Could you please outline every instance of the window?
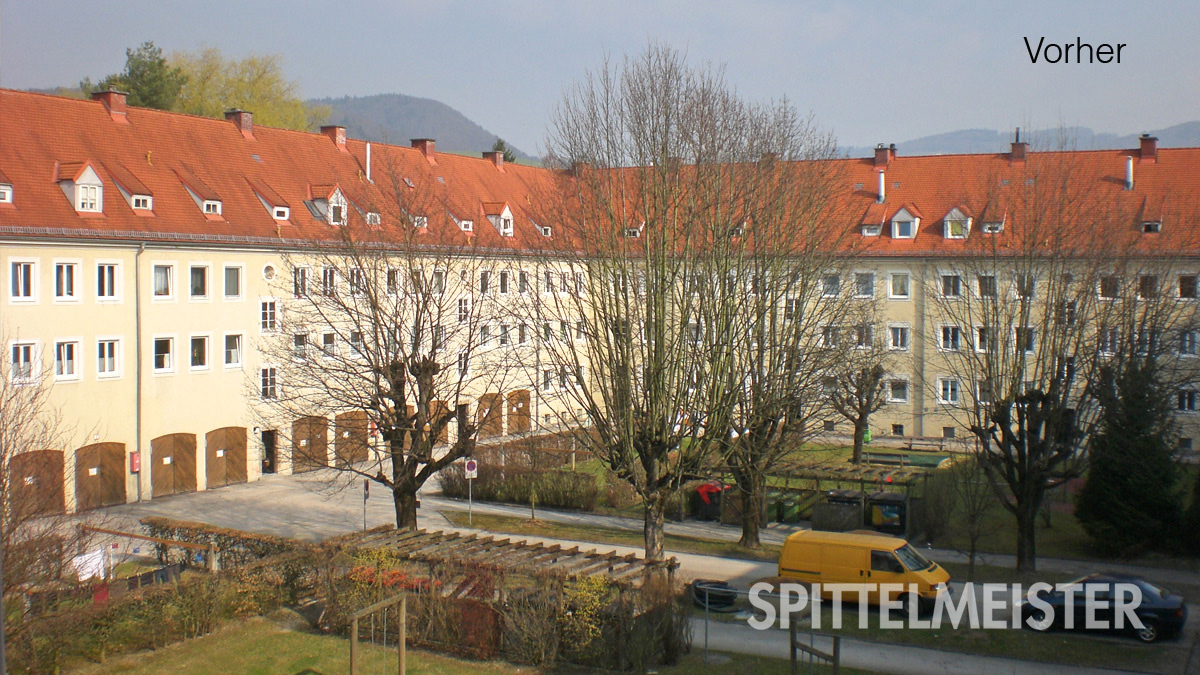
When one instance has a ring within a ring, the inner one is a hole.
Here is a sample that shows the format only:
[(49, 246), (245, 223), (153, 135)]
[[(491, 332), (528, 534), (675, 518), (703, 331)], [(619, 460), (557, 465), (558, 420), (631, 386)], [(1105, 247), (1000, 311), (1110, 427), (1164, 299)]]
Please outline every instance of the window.
[(905, 299), (910, 297), (910, 275), (907, 273), (894, 273), (890, 275), (889, 296), (894, 299)]
[(1017, 351), (1023, 351), (1027, 353), (1033, 353), (1035, 345), (1035, 330), (1030, 327), (1015, 327), (1014, 334)]
[(994, 399), (994, 389), (990, 381), (982, 380), (976, 383), (976, 402), (981, 405), (990, 405)]
[(1143, 233), (1157, 233), (1161, 232), (1162, 225), (1161, 221), (1142, 221)]
[(336, 334), (332, 332), (327, 332), (322, 334), (322, 354), (326, 357), (332, 357), (336, 355)]
[[(390, 295), (396, 295), (400, 290), (400, 271), (396, 269), (388, 269), (386, 272), (386, 293)], [(420, 279), (418, 274), (414, 280), (415, 281), (419, 282)]]
[(1057, 324), (1074, 325), (1077, 319), (1078, 311), (1077, 301), (1071, 300), (1063, 300), (1058, 303), (1055, 317)]
[(800, 299), (790, 298), (785, 301), (784, 310), (784, 318), (789, 321), (800, 315), (801, 303)]
[(350, 345), (352, 352), (355, 356), (362, 356), (364, 347), (363, 340), (363, 334), (359, 331), (351, 331), (349, 338)]
[(1185, 412), (1195, 412), (1200, 404), (1200, 392), (1189, 389), (1184, 390), (1179, 390), (1177, 394), (1177, 410)]
[(951, 426), (947, 426), (942, 428), (942, 437), (945, 439), (954, 439), (956, 436), (956, 428)]
[(836, 326), (823, 326), (821, 329), (820, 347), (831, 348), (837, 346), (838, 332)]
[(242, 362), (242, 336), (239, 334), (225, 335), (224, 358), (224, 362), (227, 367), (240, 367)]
[(470, 314), (470, 298), (459, 298), (457, 305), (457, 319), (459, 323), (465, 323), (468, 321)]
[(277, 325), (277, 320), (276, 303), (272, 300), (261, 302), (261, 322), (260, 326), (262, 331), (272, 331), (276, 329)]
[(822, 295), (825, 297), (835, 297), (838, 295), (840, 288), (840, 277), (837, 275), (827, 275), (822, 278)]
[(78, 374), (76, 366), (76, 359), (78, 348), (78, 342), (57, 342), (55, 346), (55, 357), (54, 366), (56, 379), (68, 380), (77, 379)]
[(432, 349), (439, 350), (445, 347), (446, 343), (446, 334), (445, 327), (441, 325), (436, 325), (432, 327)]
[(1180, 298), (1187, 299), (1197, 299), (1198, 295), (1197, 290), (1197, 283), (1198, 277), (1195, 275), (1181, 275), (1178, 280), (1178, 294)]
[(36, 299), (35, 290), (35, 262), (15, 261), (11, 263), (10, 274), (11, 285), (10, 290), (10, 297), (15, 300), (32, 300)]
[(553, 335), (552, 328), (551, 324), (548, 322), (543, 323), (543, 341), (550, 341)]
[(298, 267), (293, 270), (293, 296), (296, 298), (301, 298), (306, 296), (308, 292), (308, 268), (302, 267)]
[(76, 277), (78, 266), (76, 263), (55, 263), (55, 297), (59, 300), (78, 300), (76, 288)]
[(1158, 296), (1158, 280), (1157, 276), (1147, 275), (1139, 276), (1138, 291), (1138, 296), (1142, 299), (1151, 299)]
[(222, 202), (215, 200), (205, 200), (203, 203), (203, 212), (207, 215), (221, 215), (222, 211)]
[(952, 378), (940, 378), (938, 381), (938, 399), (940, 403), (947, 404), (957, 404), (960, 399), (960, 391), (959, 380)]
[(364, 271), (358, 268), (350, 269), (349, 278), (349, 289), (352, 296), (363, 296), (366, 292), (366, 276)]
[(82, 212), (100, 212), (102, 203), (101, 194), (101, 187), (92, 185), (76, 185), (76, 210)]
[(1180, 437), (1178, 441), (1178, 449), (1182, 451), (1191, 451), (1193, 448), (1193, 439), (1189, 437)]
[(891, 380), (888, 385), (888, 401), (891, 403), (907, 403), (909, 398), (908, 391), (908, 382), (905, 380)]
[(207, 336), (193, 336), (190, 341), (190, 367), (193, 369), (208, 369), (208, 350), (209, 340)]
[(1019, 298), (1027, 299), (1033, 297), (1035, 292), (1035, 287), (1036, 281), (1032, 275), (1018, 275), (1015, 280), (1016, 293)]
[(153, 343), (154, 353), (154, 370), (157, 372), (171, 372), (173, 365), (172, 359), (173, 347), (173, 339), (169, 338), (156, 338)]
[(112, 301), (117, 299), (117, 265), (112, 263), (101, 263), (97, 265), (97, 299), (100, 301)]
[(241, 298), (242, 293), (242, 286), (241, 282), (242, 274), (242, 267), (224, 267), (224, 298), (229, 299)]
[(855, 297), (862, 298), (869, 298), (874, 297), (875, 288), (875, 275), (872, 273), (856, 273), (855, 278)]
[(893, 350), (909, 350), (910, 327), (894, 325), (889, 327), (889, 348)]
[(480, 333), (479, 338), (481, 346), (487, 346), (490, 340), (490, 326), (485, 324), (480, 326)]
[(560, 334), (561, 338), (564, 342), (570, 340), (570, 326), (569, 322), (564, 320), (560, 320)]
[(1178, 353), (1183, 356), (1193, 356), (1197, 355), (1198, 338), (1200, 335), (1197, 331), (1181, 331), (1180, 337)]
[(501, 271), (499, 274), (499, 293), (506, 294), (509, 292), (509, 271)]
[(290, 215), (290, 209), (287, 207), (274, 207), (272, 210), (272, 215), (275, 220), (286, 221)]
[(260, 391), (262, 399), (276, 399), (278, 394), (277, 369), (273, 367), (263, 367), (260, 371)]
[(113, 339), (105, 339), (97, 341), (97, 375), (100, 377), (110, 377), (118, 374), (118, 341)]
[(961, 332), (960, 327), (945, 325), (941, 327), (941, 339), (939, 347), (944, 351), (958, 351), (961, 346)]
[(969, 231), (968, 221), (963, 219), (946, 220), (946, 234), (947, 238), (960, 239), (966, 238)]
[(518, 293), (527, 293), (529, 290), (529, 284), (528, 273), (524, 270), (520, 270), (518, 273)]
[(479, 274), (479, 290), (480, 294), (486, 294), (489, 292), (490, 282), (490, 271), (481, 271)]
[(153, 296), (161, 298), (169, 298), (172, 294), (172, 274), (173, 268), (168, 265), (155, 265), (153, 268)]
[(436, 294), (442, 294), (445, 289), (445, 272), (442, 270), (434, 270), (432, 274), (431, 287), (431, 291)]
[(510, 344), (510, 325), (501, 325), (499, 335), (499, 345), (506, 346)]
[(35, 360), (36, 351), (36, 343), (28, 342), (13, 342), (11, 349), (11, 377), (13, 382), (27, 382), (33, 380), (38, 372), (37, 364)]
[(469, 376), (469, 354), (466, 352), (459, 352), (457, 360), (457, 366), (459, 377), (464, 378)]
[(543, 276), (543, 292), (550, 293), (554, 291), (553, 274), (551, 270), (545, 270)]
[(552, 390), (554, 382), (554, 370), (546, 369), (543, 373), (543, 381), (542, 385), (544, 390)]
[(208, 295), (208, 268), (205, 266), (192, 266), (190, 269), (190, 296), (193, 298), (206, 298)]
[(832, 432), (836, 430), (836, 422), (832, 420), (824, 420), (823, 423), (823, 430), (827, 432)]
[(977, 275), (977, 290), (979, 298), (995, 298), (997, 294), (996, 276), (992, 275)]
[(322, 267), (322, 293), (326, 296), (333, 296), (336, 292), (336, 270), (331, 267)]
[(861, 324), (854, 327), (855, 349), (866, 349), (871, 347), (873, 342), (873, 326), (866, 324)]
[(520, 324), (518, 327), (518, 344), (523, 345), (527, 343), (528, 339), (528, 328), (526, 324)]
[(975, 343), (974, 347), (976, 352), (985, 352), (989, 349), (990, 343), (990, 332), (988, 327), (982, 326), (977, 326), (975, 334)]
[(581, 320), (576, 322), (576, 341), (584, 341), (586, 338), (586, 327), (584, 321)]
[(961, 276), (952, 274), (945, 274), (941, 276), (941, 293), (943, 297), (961, 297)]
[(1110, 355), (1116, 353), (1119, 347), (1119, 330), (1114, 328), (1110, 328), (1101, 330), (1098, 335), (1098, 348), (1100, 353)]
[(914, 220), (897, 220), (893, 222), (893, 238), (915, 238)]
[(6, 203), (11, 204), (13, 200), (13, 193), (11, 185), (5, 184), (0, 184), (0, 203)]
[(905, 432), (904, 424), (891, 424), (891, 431), (892, 435), (897, 436), (903, 436)]
[(293, 335), (293, 357), (299, 359), (304, 359), (307, 355), (308, 335), (302, 333)]
[(1119, 297), (1120, 293), (1120, 282), (1118, 277), (1114, 276), (1103, 276), (1100, 280), (1100, 286), (1099, 293), (1101, 298), (1106, 299), (1115, 299)]
[(583, 272), (574, 272), (575, 288), (575, 293), (578, 295), (584, 295), (586, 292), (586, 278)]

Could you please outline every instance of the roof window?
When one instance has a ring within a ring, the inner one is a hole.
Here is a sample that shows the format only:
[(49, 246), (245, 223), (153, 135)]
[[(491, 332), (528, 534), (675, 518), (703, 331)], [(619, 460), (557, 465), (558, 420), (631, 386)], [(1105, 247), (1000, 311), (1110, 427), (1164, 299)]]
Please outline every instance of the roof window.
[(103, 208), (103, 185), (98, 175), (87, 162), (81, 163), (64, 163), (59, 166), (59, 183), (65, 194), (71, 201), (76, 211), (82, 213), (101, 213)]
[(1157, 220), (1148, 220), (1142, 222), (1142, 229), (1143, 233), (1157, 233), (1161, 232), (1162, 226), (1162, 222)]
[(944, 237), (948, 239), (966, 239), (969, 235), (972, 223), (972, 218), (959, 208), (955, 207), (944, 217)]
[(13, 190), (11, 184), (0, 184), (0, 203), (7, 204), (11, 204), (13, 201)]
[(148, 195), (132, 195), (130, 199), (131, 207), (135, 210), (152, 210), (152, 197)]
[(207, 215), (221, 215), (222, 211), (222, 202), (219, 200), (203, 200), (203, 212)]
[(285, 206), (277, 206), (272, 209), (272, 216), (274, 220), (284, 221), (288, 220), (290, 216), (290, 208)]
[(920, 216), (907, 206), (900, 209), (893, 217), (891, 222), (892, 228), (892, 237), (898, 239), (911, 239), (915, 238), (919, 227)]
[(873, 237), (881, 236), (882, 226), (877, 224), (872, 225), (863, 225), (861, 229), (862, 236)]

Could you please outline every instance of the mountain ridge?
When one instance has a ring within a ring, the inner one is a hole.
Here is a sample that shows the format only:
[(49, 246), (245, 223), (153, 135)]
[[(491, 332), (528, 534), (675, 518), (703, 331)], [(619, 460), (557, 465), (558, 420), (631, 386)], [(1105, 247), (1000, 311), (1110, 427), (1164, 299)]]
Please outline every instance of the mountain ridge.
[[(896, 143), (898, 152), (907, 156), (950, 154), (999, 153), (1010, 151), (1014, 133), (977, 128), (952, 131)], [(1058, 129), (1021, 130), (1021, 138), (1029, 143), (1032, 150), (1060, 148), (1078, 150), (1133, 149), (1139, 147), (1139, 133), (1121, 135), (1107, 132), (1098, 133), (1088, 127), (1077, 126)], [(1200, 121), (1191, 121), (1145, 132), (1159, 139), (1159, 147), (1200, 147)], [(873, 155), (874, 146), (845, 146), (839, 150), (852, 158)]]

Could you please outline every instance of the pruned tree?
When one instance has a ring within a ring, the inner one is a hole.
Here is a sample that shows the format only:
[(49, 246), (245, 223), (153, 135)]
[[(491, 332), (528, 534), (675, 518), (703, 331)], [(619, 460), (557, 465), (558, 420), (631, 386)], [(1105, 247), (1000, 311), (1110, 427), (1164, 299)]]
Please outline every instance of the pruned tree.
[[(342, 485), (357, 476), (385, 485), (393, 497), (397, 528), (416, 529), (416, 491), (442, 468), (471, 453), (479, 437), (502, 432), (503, 392), (523, 371), (513, 365), (518, 332), (503, 324), (490, 260), (471, 246), (455, 242), (459, 228), (437, 190), (410, 188), (397, 167), (388, 167), (386, 155), (376, 190), (355, 195), (334, 192), (321, 208), (335, 210), (333, 239), (316, 241), (283, 257), (288, 276), (280, 276), (280, 295), (291, 298), (273, 320), (275, 329), (260, 345), (265, 362), (256, 385), (263, 421), (290, 432), (294, 470), (330, 466), (332, 483)], [(325, 445), (329, 416), (335, 416), (333, 454)], [(377, 435), (378, 448), (368, 447)]]
[(850, 326), (823, 326), (825, 347), (835, 351), (837, 357), (824, 374), (825, 393), (830, 408), (851, 423), (853, 437), (852, 462), (861, 463), (871, 415), (883, 408), (888, 403), (889, 369), (892, 365), (890, 352), (877, 325), (874, 302), (863, 299), (864, 304), (846, 315), (853, 320)]
[(996, 493), (977, 457), (972, 456), (955, 462), (949, 469), (949, 483), (953, 497), (954, 527), (965, 537), (968, 560), (967, 581), (973, 581), (978, 557), (979, 541), (999, 530), (999, 523), (995, 516), (997, 505)]

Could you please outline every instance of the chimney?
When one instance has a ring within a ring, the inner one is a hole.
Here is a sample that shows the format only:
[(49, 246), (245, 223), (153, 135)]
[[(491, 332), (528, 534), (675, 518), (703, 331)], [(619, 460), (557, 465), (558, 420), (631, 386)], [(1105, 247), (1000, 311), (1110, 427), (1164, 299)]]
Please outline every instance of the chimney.
[(1126, 156), (1126, 165), (1124, 187), (1125, 190), (1133, 190), (1134, 180), (1133, 173), (1134, 161), (1132, 156)]
[(320, 127), (321, 133), (331, 138), (340, 151), (346, 152), (346, 138), (345, 127), (334, 125), (328, 125)]
[(92, 100), (102, 102), (107, 111), (112, 119), (119, 123), (128, 123), (126, 115), (126, 103), (127, 93), (110, 89), (105, 91), (92, 92)]
[(252, 113), (238, 109), (231, 109), (224, 112), (226, 120), (233, 123), (245, 138), (249, 139), (253, 139), (253, 128)]
[(1028, 146), (1028, 143), (1020, 142), (1020, 129), (1016, 127), (1015, 141), (1011, 144), (1010, 165), (1022, 165), (1025, 163)]
[(368, 141), (365, 146), (365, 176), (368, 183), (373, 183), (371, 176), (371, 145)]
[(893, 144), (886, 146), (881, 143), (875, 147), (874, 165), (877, 167), (885, 167), (889, 164), (890, 160), (894, 158), (896, 153), (896, 146)]
[(1156, 163), (1158, 138), (1145, 133), (1140, 136), (1140, 147), (1139, 162), (1144, 163)]
[(482, 153), (482, 157), (491, 161), (499, 171), (504, 172), (504, 161), (503, 152), (497, 151), (487, 151)]
[(435, 146), (435, 139), (429, 138), (416, 138), (410, 139), (411, 147), (419, 150), (431, 165), (437, 165)]
[(877, 203), (883, 204), (885, 200), (885, 172), (881, 168), (878, 172), (878, 180)]

